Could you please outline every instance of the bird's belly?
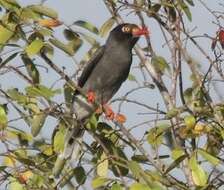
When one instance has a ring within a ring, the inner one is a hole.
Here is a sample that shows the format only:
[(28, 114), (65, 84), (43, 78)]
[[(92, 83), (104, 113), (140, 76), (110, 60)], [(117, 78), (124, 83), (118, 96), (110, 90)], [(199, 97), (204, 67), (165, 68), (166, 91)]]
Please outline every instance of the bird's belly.
[(110, 66), (109, 70), (107, 70), (105, 69), (103, 73), (99, 73), (95, 78), (89, 79), (90, 80), (84, 88), (85, 88), (86, 91), (92, 90), (91, 91), (95, 92), (97, 99), (99, 102), (104, 103), (108, 102), (119, 89), (124, 81), (125, 81), (128, 75), (130, 68), (130, 67), (128, 64), (127, 66), (123, 68), (119, 67), (120, 68), (113, 67), (111, 68)]

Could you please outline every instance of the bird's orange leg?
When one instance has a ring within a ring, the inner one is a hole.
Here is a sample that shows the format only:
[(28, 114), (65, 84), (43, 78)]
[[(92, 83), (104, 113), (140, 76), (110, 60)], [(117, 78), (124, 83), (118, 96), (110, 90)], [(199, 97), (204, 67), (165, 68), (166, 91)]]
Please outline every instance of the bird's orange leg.
[(94, 103), (96, 99), (96, 94), (92, 91), (88, 91), (87, 95), (87, 99), (88, 103)]
[(110, 120), (114, 120), (115, 114), (109, 105), (105, 104), (103, 106), (103, 110), (107, 119)]

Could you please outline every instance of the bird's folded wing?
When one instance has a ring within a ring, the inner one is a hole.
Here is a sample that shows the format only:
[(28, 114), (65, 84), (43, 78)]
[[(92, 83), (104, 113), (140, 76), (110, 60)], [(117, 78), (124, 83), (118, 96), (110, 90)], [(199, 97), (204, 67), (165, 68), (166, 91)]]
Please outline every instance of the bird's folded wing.
[(91, 74), (97, 64), (102, 57), (103, 55), (105, 46), (101, 46), (94, 54), (86, 64), (86, 66), (83, 71), (78, 81), (78, 83), (79, 87), (83, 87), (85, 83)]

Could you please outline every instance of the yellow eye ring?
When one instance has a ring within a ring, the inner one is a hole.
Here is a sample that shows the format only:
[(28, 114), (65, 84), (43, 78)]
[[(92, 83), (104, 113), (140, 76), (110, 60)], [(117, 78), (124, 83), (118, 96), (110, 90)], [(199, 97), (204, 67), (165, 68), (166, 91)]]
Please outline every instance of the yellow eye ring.
[(130, 31), (130, 27), (126, 26), (123, 26), (122, 28), (122, 32), (127, 33), (131, 32)]

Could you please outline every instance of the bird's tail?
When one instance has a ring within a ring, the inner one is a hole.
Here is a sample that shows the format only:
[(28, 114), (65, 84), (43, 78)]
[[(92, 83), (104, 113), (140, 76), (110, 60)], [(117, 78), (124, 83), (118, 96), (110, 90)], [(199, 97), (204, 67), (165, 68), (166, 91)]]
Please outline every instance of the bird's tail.
[(75, 111), (74, 116), (74, 122), (72, 127), (67, 129), (65, 136), (64, 149), (62, 153), (58, 155), (53, 171), (54, 176), (58, 176), (63, 168), (67, 160), (74, 162), (78, 159), (81, 148), (82, 143), (82, 139), (85, 131), (83, 126), (88, 118), (90, 117), (94, 110), (93, 106), (87, 102), (85, 98), (84, 99), (81, 95), (77, 95), (74, 99), (74, 103), (73, 106)]
[(58, 176), (61, 172), (67, 160), (74, 162), (78, 159), (80, 150), (81, 150), (82, 140), (84, 132), (84, 129), (77, 127), (76, 127), (72, 129), (67, 129), (65, 136), (64, 148), (63, 152), (59, 154), (55, 163), (55, 165), (53, 169), (53, 172), (54, 176)]

